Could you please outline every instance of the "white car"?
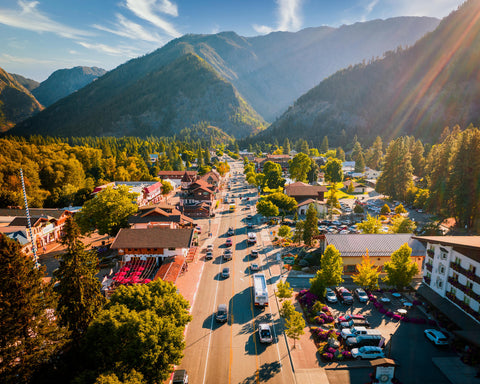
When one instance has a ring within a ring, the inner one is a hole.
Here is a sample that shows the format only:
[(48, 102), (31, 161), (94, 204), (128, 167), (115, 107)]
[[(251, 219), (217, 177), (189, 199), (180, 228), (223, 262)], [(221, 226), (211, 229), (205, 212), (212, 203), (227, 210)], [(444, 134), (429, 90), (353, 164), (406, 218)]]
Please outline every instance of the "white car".
[(213, 244), (208, 244), (206, 248), (207, 252), (209, 251), (213, 251), (214, 248)]
[(334, 291), (330, 288), (326, 288), (326, 297), (325, 295), (326, 300), (330, 303), (336, 303), (338, 300), (336, 295)]
[(258, 327), (258, 331), (260, 342), (265, 343), (272, 343), (273, 341), (273, 336), (271, 330), (270, 325), (266, 323), (260, 323)]
[(441, 332), (437, 330), (433, 329), (426, 329), (424, 332), (425, 336), (436, 345), (448, 345), (448, 338)]
[(357, 348), (353, 348), (351, 351), (352, 357), (356, 359), (369, 359), (384, 358), (385, 356), (383, 351), (380, 347), (370, 346), (362, 346), (364, 347)]
[(254, 263), (252, 263), (250, 267), (250, 268), (252, 272), (255, 271), (259, 271), (260, 268), (258, 264)]
[(368, 302), (369, 299), (368, 296), (365, 291), (361, 288), (356, 288), (354, 292), (354, 294), (357, 298), (359, 302), (364, 303)]

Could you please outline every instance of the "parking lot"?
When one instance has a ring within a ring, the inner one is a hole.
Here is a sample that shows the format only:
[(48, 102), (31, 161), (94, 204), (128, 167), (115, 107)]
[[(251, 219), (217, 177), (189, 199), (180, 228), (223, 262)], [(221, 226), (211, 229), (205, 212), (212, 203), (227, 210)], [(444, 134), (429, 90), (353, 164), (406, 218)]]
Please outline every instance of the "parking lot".
[[(434, 325), (409, 323), (393, 319), (379, 312), (371, 302), (362, 305), (355, 297), (353, 305), (344, 305), (339, 302), (328, 305), (335, 318), (348, 314), (360, 314), (366, 316), (372, 329), (378, 329), (386, 341), (384, 349), (385, 356), (393, 359), (398, 365), (396, 369), (396, 376), (403, 384), (428, 383), (447, 384), (451, 383), (436, 365), (432, 359), (436, 358), (451, 357), (455, 358), (456, 354), (447, 347), (435, 347), (424, 335), (424, 329), (438, 328)], [(320, 360), (319, 365), (324, 368), (331, 384), (337, 383), (348, 384), (363, 384), (369, 381), (369, 375), (373, 370), (369, 365), (369, 361), (354, 361), (328, 362)], [(391, 302), (382, 303), (384, 308), (395, 313), (400, 309), (405, 309), (404, 302), (412, 297), (394, 297), (389, 291), (381, 294), (376, 294), (378, 300), (387, 299)], [(413, 318), (427, 318), (425, 313), (418, 307), (408, 308), (408, 317)], [(294, 287), (303, 284), (308, 285), (305, 278), (296, 278), (292, 276), (287, 279)], [(346, 285), (350, 290), (355, 286)]]

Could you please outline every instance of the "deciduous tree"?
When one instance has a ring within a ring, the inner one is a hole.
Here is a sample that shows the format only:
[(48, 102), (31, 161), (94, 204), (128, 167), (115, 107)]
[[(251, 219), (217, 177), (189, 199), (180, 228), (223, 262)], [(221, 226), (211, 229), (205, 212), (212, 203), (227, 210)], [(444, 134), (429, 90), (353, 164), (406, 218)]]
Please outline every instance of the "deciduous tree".
[(305, 182), (307, 179), (307, 175), (310, 169), (311, 165), (311, 160), (307, 154), (303, 153), (298, 153), (293, 159), (289, 161), (289, 170), (291, 178), (297, 181)]
[(409, 285), (414, 277), (418, 272), (418, 266), (411, 258), (412, 249), (407, 244), (403, 244), (399, 249), (392, 253), (390, 261), (384, 263), (384, 269), (387, 274), (383, 279), (386, 284), (393, 286), (400, 290)]
[(327, 162), (325, 166), (323, 167), (325, 175), (325, 180), (330, 183), (339, 183), (343, 181), (343, 175), (342, 164), (341, 160), (333, 158), (332, 158), (327, 161)]
[(256, 206), (257, 208), (257, 212), (266, 217), (274, 216), (278, 216), (279, 214), (279, 210), (277, 206), (275, 205), (270, 201), (263, 199), (262, 199), (257, 202)]
[(363, 233), (366, 234), (379, 234), (382, 227), (382, 225), (379, 219), (368, 214), (367, 219), (357, 225), (359, 230)]
[(393, 218), (392, 222), (391, 231), (393, 233), (412, 233), (414, 232), (416, 228), (416, 223), (411, 220), (407, 217), (398, 216)]
[(282, 300), (282, 299), (287, 298), (291, 298), (293, 293), (293, 289), (289, 286), (291, 285), (286, 281), (284, 283), (281, 279), (277, 284), (277, 291), (275, 292), (276, 296)]
[(330, 286), (336, 286), (343, 282), (342, 273), (343, 275), (343, 261), (339, 252), (334, 245), (328, 245), (321, 259), (321, 268), (317, 271), (315, 276), (310, 281), (310, 291), (319, 297), (324, 297), (326, 288)]
[(362, 256), (362, 262), (356, 266), (357, 273), (352, 276), (353, 281), (358, 285), (364, 288), (372, 291), (373, 290), (378, 289), (379, 286), (378, 281), (380, 273), (380, 267), (374, 265), (370, 258), (367, 249), (366, 255)]
[(285, 331), (286, 335), (294, 340), (294, 349), (296, 346), (296, 342), (300, 337), (300, 336), (304, 334), (305, 322), (304, 318), (300, 312), (295, 311), (286, 319), (285, 324), (286, 328)]

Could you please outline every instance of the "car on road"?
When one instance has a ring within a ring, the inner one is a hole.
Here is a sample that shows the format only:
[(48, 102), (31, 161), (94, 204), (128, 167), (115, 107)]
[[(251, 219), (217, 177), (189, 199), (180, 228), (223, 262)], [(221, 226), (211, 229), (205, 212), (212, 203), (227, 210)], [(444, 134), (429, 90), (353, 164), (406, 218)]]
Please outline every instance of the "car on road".
[(250, 266), (251, 271), (254, 272), (259, 271), (260, 268), (258, 264), (254, 263), (253, 262)]
[(326, 288), (326, 294), (325, 299), (326, 297), (327, 302), (332, 303), (336, 303), (338, 301), (335, 292), (330, 288)]
[(368, 296), (365, 291), (361, 288), (357, 288), (354, 290), (354, 294), (357, 298), (359, 302), (364, 303), (368, 302), (369, 299)]
[(347, 289), (343, 287), (337, 287), (336, 289), (336, 293), (338, 298), (341, 303), (346, 304), (353, 304), (353, 297), (348, 289)]
[(175, 370), (173, 376), (172, 380), (172, 384), (188, 384), (189, 380), (188, 375), (186, 370), (180, 369), (182, 370)]
[(246, 219), (249, 220), (250, 220), (254, 217), (250, 214), (248, 215), (247, 215)]
[(384, 358), (385, 356), (383, 351), (382, 348), (374, 346), (362, 346), (364, 347), (357, 348), (353, 348), (351, 351), (352, 357), (356, 359), (369, 359)]
[(260, 342), (265, 343), (272, 343), (273, 341), (273, 337), (271, 329), (269, 324), (265, 323), (260, 323), (258, 327), (258, 331)]
[(231, 249), (225, 249), (223, 256), (225, 260), (231, 260), (233, 255)]
[(206, 260), (210, 260), (213, 259), (213, 252), (211, 251), (207, 251), (205, 257)]
[(229, 228), (227, 232), (227, 236), (234, 236), (235, 232), (233, 228), (234, 227), (229, 227)]
[(213, 251), (214, 247), (213, 244), (208, 244), (206, 248), (207, 251)]
[(249, 229), (252, 229), (254, 227), (253, 223), (249, 222), (247, 225), (248, 230)]
[(253, 258), (257, 258), (259, 254), (258, 250), (254, 249), (251, 251), (251, 257)]
[(425, 329), (424, 332), (425, 336), (432, 342), (437, 346), (448, 345), (448, 337), (441, 332), (441, 331), (433, 329)]
[(227, 305), (225, 304), (219, 304), (217, 310), (215, 317), (215, 319), (219, 322), (226, 322), (228, 319), (228, 312)]
[(224, 278), (228, 278), (230, 275), (230, 269), (229, 267), (225, 267), (224, 269), (223, 267), (222, 273), (222, 277)]
[(227, 238), (225, 244), (226, 247), (230, 247), (234, 244), (233, 243), (231, 238)]

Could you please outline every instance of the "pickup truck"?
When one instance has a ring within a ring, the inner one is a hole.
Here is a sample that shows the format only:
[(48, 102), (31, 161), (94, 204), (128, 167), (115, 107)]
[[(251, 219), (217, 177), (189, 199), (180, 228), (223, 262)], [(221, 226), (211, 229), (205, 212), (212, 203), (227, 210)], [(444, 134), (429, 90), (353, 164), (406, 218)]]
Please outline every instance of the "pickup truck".
[(347, 328), (351, 328), (355, 326), (363, 326), (367, 328), (370, 328), (370, 323), (365, 319), (351, 319), (351, 320), (339, 323), (339, 327), (342, 329)]
[(341, 335), (345, 340), (351, 337), (356, 337), (360, 335), (373, 334), (379, 334), (381, 333), (377, 330), (373, 329), (367, 329), (366, 327), (362, 326), (355, 326), (351, 328), (346, 328), (341, 331)]

